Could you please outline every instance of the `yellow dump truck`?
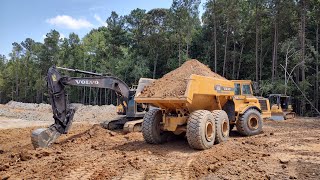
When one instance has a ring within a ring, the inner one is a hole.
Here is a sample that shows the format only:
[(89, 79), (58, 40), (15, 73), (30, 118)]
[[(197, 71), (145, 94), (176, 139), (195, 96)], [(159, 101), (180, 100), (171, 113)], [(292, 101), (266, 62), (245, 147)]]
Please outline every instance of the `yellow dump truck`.
[(185, 133), (190, 146), (195, 149), (207, 149), (216, 144), (227, 140), (229, 136), (229, 132), (235, 124), (239, 132), (245, 136), (258, 134), (262, 131), (263, 119), (271, 116), (270, 107), (268, 99), (255, 97), (252, 92), (251, 81), (237, 80), (232, 81), (224, 79), (219, 79), (192, 74), (189, 78), (186, 90), (183, 96), (175, 97), (142, 97), (136, 96), (134, 100), (138, 103), (147, 103), (159, 108), (150, 110), (145, 114), (142, 126), (143, 137), (147, 143), (158, 144), (165, 142), (169, 132), (179, 135)]

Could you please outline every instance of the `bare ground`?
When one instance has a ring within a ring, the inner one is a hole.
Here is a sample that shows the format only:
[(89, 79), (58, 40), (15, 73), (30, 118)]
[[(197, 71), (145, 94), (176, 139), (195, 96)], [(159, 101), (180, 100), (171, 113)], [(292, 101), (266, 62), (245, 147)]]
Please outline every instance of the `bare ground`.
[(172, 137), (169, 142), (161, 145), (151, 145), (144, 142), (141, 133), (122, 134), (121, 132), (113, 132), (102, 128), (98, 125), (94, 125), (83, 122), (74, 125), (70, 133), (61, 137), (51, 148), (33, 150), (30, 140), (31, 131), (38, 127), (30, 127), (10, 129), (0, 129), (0, 179), (104, 179), (320, 179), (320, 119), (300, 118), (295, 120), (279, 122), (266, 121), (264, 125), (264, 132), (260, 135), (249, 137), (241, 137), (233, 129), (230, 139), (226, 142), (204, 151), (197, 151), (189, 148), (186, 139)]

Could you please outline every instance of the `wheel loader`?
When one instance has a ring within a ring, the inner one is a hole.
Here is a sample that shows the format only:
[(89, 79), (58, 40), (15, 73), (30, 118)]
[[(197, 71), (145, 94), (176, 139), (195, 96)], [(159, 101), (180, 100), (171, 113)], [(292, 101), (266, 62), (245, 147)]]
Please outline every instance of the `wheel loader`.
[(147, 143), (156, 144), (165, 143), (169, 134), (181, 135), (185, 134), (188, 142), (192, 148), (201, 150), (210, 148), (215, 144), (223, 142), (227, 140), (229, 136), (229, 132), (235, 125), (239, 133), (245, 136), (255, 135), (261, 133), (263, 124), (263, 119), (271, 116), (269, 101), (267, 98), (253, 96), (252, 90), (251, 81), (247, 80), (232, 80), (220, 79), (192, 74), (188, 79), (187, 87), (184, 95), (176, 97), (139, 97), (139, 93), (135, 98), (136, 103), (146, 103), (159, 108), (150, 110), (145, 114), (142, 126), (142, 133), (144, 138)]
[[(140, 93), (145, 86), (153, 82), (153, 79), (144, 78), (140, 78), (138, 86), (131, 88), (124, 82), (116, 77), (110, 76), (106, 76), (102, 74), (74, 69), (56, 67), (52, 67), (48, 69), (47, 78), (47, 84), (49, 97), (52, 107), (54, 122), (49, 128), (44, 128), (33, 130), (31, 137), (32, 143), (35, 148), (40, 147), (45, 147), (49, 146), (62, 134), (67, 134), (72, 123), (75, 110), (68, 102), (68, 97), (64, 86), (74, 86), (93, 87), (110, 89), (115, 91), (119, 105), (117, 107), (117, 112), (120, 116), (116, 119), (109, 120), (101, 124), (103, 127), (109, 129), (114, 129), (123, 128), (123, 131), (129, 132), (134, 131), (141, 131), (141, 125), (144, 115), (150, 108), (147, 104), (137, 103), (133, 100), (136, 93)], [(91, 75), (94, 77), (74, 77), (62, 76), (58, 70), (58, 69), (84, 74)]]
[(278, 121), (290, 119), (294, 119), (295, 117), (295, 112), (293, 112), (292, 101), (292, 97), (286, 95), (280, 94), (270, 94), (268, 98), (270, 102), (271, 114), (271, 115), (270, 119), (273, 120)]

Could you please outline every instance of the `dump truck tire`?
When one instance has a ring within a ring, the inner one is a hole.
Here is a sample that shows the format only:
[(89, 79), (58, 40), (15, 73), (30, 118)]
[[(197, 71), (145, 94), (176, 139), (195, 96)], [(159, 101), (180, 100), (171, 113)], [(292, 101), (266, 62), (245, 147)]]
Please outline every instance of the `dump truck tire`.
[(218, 144), (222, 142), (227, 141), (229, 137), (229, 133), (230, 129), (228, 116), (226, 112), (223, 110), (215, 110), (212, 112), (215, 122), (215, 127), (216, 131), (215, 144)]
[(162, 114), (161, 110), (157, 109), (155, 109), (148, 111), (145, 115), (142, 124), (142, 132), (144, 139), (147, 143), (154, 144), (159, 144), (164, 143), (167, 139), (168, 132), (166, 132), (162, 131), (160, 127), (160, 123), (162, 120)]
[(240, 115), (239, 119), (236, 124), (237, 129), (239, 133), (245, 136), (249, 136), (259, 134), (262, 130), (263, 123), (261, 115), (259, 111), (255, 109), (248, 109), (244, 114)]
[(187, 138), (189, 144), (191, 148), (202, 150), (211, 148), (214, 144), (215, 138), (215, 121), (213, 115), (210, 111), (204, 110), (198, 110), (191, 113), (188, 119), (187, 126), (187, 130), (186, 134)]

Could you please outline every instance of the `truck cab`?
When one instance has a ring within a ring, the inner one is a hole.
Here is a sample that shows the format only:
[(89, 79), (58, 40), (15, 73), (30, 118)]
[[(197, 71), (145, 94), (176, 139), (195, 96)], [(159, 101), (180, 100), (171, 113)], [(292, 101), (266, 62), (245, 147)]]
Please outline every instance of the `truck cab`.
[(251, 80), (232, 80), (234, 83), (235, 90), (234, 88), (235, 94), (233, 100), (235, 104), (235, 109), (236, 115), (242, 114), (246, 111), (251, 108), (257, 109), (261, 114), (263, 119), (269, 118), (271, 116), (269, 100), (267, 98), (259, 97), (253, 95), (252, 82)]

